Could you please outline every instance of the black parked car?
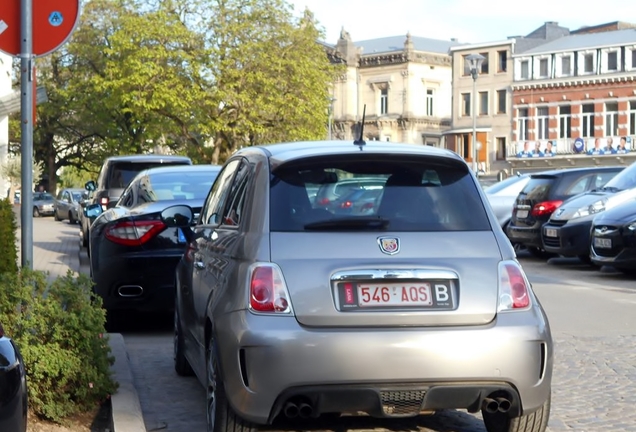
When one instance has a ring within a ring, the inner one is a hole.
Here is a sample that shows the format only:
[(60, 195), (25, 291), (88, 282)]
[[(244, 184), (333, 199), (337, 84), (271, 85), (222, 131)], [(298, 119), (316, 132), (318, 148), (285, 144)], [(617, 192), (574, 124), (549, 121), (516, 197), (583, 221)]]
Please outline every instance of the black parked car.
[(590, 167), (563, 169), (531, 175), (530, 179), (518, 196), (514, 204), (512, 216), (509, 224), (506, 228), (506, 232), (511, 242), (525, 246), (529, 252), (538, 257), (546, 257), (550, 255), (543, 247), (541, 233), (541, 228), (549, 219), (552, 214), (566, 199), (593, 189), (598, 189), (624, 168), (620, 167)]
[(27, 386), (25, 366), (17, 345), (9, 338), (5, 334), (0, 324), (0, 431), (25, 432), (27, 428), (27, 415), (28, 405)]
[(636, 201), (631, 200), (610, 209), (603, 211), (594, 218), (591, 233), (590, 258), (592, 263), (599, 266), (609, 265), (627, 274), (636, 274)]
[[(127, 155), (109, 157), (104, 161), (96, 182), (92, 180), (86, 183), (85, 188), (88, 192), (88, 198), (81, 203), (82, 207), (99, 203), (104, 211), (115, 206), (123, 190), (140, 171), (158, 166), (173, 165), (191, 165), (192, 161), (188, 157), (182, 156), (156, 155)], [(80, 212), (80, 218), (82, 245), (88, 247), (89, 230), (94, 219), (86, 216), (84, 212)]]
[(543, 227), (542, 237), (544, 250), (568, 257), (577, 257), (585, 263), (591, 263), (590, 254), (591, 229), (594, 220), (599, 214), (632, 200), (636, 199), (636, 163), (632, 163), (609, 181), (601, 188), (581, 194), (565, 201), (558, 210)]
[(167, 207), (177, 204), (187, 204), (198, 213), (220, 169), (214, 165), (195, 165), (152, 168), (139, 173), (124, 191), (117, 205), (103, 212), (99, 203), (86, 207), (87, 216), (99, 214), (91, 226), (89, 247), (91, 276), (95, 284), (94, 290), (103, 300), (103, 304), (109, 315), (109, 323), (117, 322), (117, 311), (126, 310), (157, 311), (169, 311), (173, 309), (174, 293), (174, 277), (176, 265), (185, 251), (186, 241), (182, 229), (168, 228), (160, 219), (160, 213)]

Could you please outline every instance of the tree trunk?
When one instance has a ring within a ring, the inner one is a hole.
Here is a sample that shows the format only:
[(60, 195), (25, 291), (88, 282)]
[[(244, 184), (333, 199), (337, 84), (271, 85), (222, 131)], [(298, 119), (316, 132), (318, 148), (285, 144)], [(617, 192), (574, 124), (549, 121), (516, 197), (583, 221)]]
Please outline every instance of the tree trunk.
[(49, 180), (48, 190), (51, 194), (56, 195), (57, 191), (57, 168), (55, 158), (55, 153), (52, 146), (47, 156), (47, 160), (48, 182)]

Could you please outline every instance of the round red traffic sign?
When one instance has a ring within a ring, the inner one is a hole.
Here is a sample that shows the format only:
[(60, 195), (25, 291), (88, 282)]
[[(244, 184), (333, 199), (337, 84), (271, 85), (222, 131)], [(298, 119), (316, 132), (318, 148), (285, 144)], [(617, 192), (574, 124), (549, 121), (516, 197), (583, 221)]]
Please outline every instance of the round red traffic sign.
[[(56, 50), (68, 40), (78, 23), (80, 14), (80, 0), (32, 0), (32, 32), (33, 38), (31, 54), (35, 56), (43, 56)], [(13, 56), (19, 56), (21, 52), (21, 0), (1, 0), (3, 4), (0, 10), (0, 51)]]

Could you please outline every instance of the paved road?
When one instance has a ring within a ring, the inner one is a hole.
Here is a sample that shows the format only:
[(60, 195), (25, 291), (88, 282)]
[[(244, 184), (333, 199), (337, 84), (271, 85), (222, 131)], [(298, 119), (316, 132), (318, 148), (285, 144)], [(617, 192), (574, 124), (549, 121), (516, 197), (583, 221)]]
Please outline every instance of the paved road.
[[(582, 264), (575, 259), (553, 259), (548, 262), (521, 255), (521, 261), (550, 318), (556, 345), (552, 413), (549, 425), (549, 431), (619, 432), (636, 431), (636, 360), (636, 278), (628, 277), (605, 268), (601, 271)], [(124, 332), (129, 356), (148, 431), (193, 432), (205, 430), (205, 394), (196, 379), (177, 377), (173, 370), (171, 316), (134, 316), (137, 323)], [(66, 270), (83, 271), (76, 259), (78, 249), (71, 248), (67, 239), (77, 238), (78, 227), (45, 218), (34, 220), (35, 268), (50, 271), (52, 276), (64, 274)], [(367, 430), (380, 428), (429, 432), (486, 432), (478, 417), (459, 411), (447, 411), (434, 416), (390, 423), (379, 423), (358, 419), (323, 425), (315, 425), (314, 429), (344, 429)]]

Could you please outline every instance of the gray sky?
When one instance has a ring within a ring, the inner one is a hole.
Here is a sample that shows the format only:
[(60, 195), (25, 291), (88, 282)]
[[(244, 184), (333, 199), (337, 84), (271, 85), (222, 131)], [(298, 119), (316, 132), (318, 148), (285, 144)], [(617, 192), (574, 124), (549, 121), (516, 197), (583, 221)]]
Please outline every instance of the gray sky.
[(509, 36), (526, 35), (547, 21), (554, 21), (573, 30), (586, 25), (595, 25), (619, 20), (636, 23), (636, 8), (625, 0), (535, 0), (531, 1), (505, 0), (288, 0), (300, 14), (307, 6), (326, 30), (326, 42), (336, 43), (343, 25), (354, 41), (390, 36), (403, 35), (410, 31), (412, 35), (446, 40), (457, 37), (460, 42), (473, 43), (503, 40)]

